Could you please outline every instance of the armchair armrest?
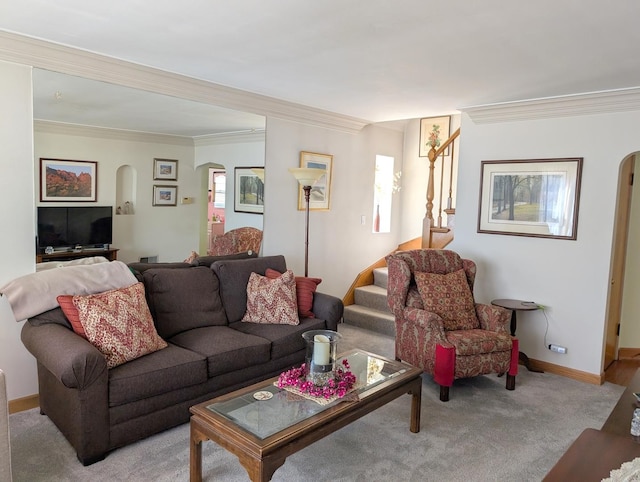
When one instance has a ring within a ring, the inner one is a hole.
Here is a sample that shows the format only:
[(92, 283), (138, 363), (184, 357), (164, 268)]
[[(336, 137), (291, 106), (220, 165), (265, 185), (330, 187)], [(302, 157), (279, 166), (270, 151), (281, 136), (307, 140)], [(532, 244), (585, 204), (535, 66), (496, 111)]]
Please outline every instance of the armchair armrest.
[(405, 308), (403, 316), (405, 323), (410, 323), (415, 325), (426, 331), (430, 344), (437, 344), (446, 347), (450, 347), (454, 346), (447, 341), (443, 322), (441, 317), (435, 313), (416, 308)]
[(44, 324), (37, 327), (26, 321), (20, 334), (22, 341), (27, 349), (36, 359), (43, 366), (66, 387), (82, 390), (90, 386), (97, 380), (102, 380), (106, 383), (107, 377), (102, 376), (107, 372), (106, 359), (92, 344), (66, 327), (56, 324)]
[(334, 296), (318, 292), (314, 292), (312, 310), (316, 318), (325, 320), (328, 329), (336, 331), (337, 330), (337, 326), (343, 316), (344, 306), (342, 300)]
[(492, 305), (480, 304), (475, 305), (477, 315), (482, 329), (484, 330), (508, 334), (510, 334), (510, 330), (511, 310)]

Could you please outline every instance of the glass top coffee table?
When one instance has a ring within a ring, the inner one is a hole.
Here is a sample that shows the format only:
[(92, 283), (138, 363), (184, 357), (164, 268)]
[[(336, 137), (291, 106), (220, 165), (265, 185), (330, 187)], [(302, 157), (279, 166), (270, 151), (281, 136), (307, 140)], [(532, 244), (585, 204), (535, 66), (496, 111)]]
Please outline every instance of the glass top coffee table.
[(211, 440), (237, 456), (252, 481), (269, 481), (277, 468), (284, 464), (286, 457), (315, 442), (406, 393), (412, 394), (410, 421), (410, 432), (419, 433), (422, 379), (421, 370), (412, 366), (361, 350), (356, 349), (341, 355), (340, 359), (348, 359), (350, 370), (356, 377), (356, 389), (346, 397), (324, 405), (312, 400), (306, 399), (274, 385), (276, 377), (230, 393), (191, 407), (190, 436), (190, 481), (197, 482), (202, 481), (202, 441)]

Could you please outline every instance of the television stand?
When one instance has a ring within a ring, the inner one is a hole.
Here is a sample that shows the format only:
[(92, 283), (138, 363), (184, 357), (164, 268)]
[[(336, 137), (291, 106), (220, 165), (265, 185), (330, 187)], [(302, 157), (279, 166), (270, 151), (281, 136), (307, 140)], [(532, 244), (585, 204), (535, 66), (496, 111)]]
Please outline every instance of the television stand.
[(110, 261), (113, 261), (117, 259), (117, 255), (118, 249), (105, 249), (90, 248), (80, 251), (62, 251), (49, 254), (40, 253), (36, 254), (36, 263), (55, 261), (70, 261), (70, 260), (96, 256), (102, 256), (106, 258)]

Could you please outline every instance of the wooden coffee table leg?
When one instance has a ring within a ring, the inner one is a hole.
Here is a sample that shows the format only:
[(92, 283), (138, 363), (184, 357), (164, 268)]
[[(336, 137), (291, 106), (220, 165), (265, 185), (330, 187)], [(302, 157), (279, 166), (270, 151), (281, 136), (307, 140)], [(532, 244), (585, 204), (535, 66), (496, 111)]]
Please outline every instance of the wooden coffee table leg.
[(197, 423), (192, 416), (190, 424), (190, 482), (202, 482), (202, 442), (209, 439), (198, 428)]
[(411, 411), (410, 431), (413, 433), (418, 433), (420, 430), (421, 399), (422, 383), (422, 378), (420, 377), (416, 379), (413, 387), (411, 388), (410, 393), (412, 394)]
[(275, 471), (284, 464), (286, 458), (271, 456), (261, 460), (239, 457), (240, 462), (248, 473), (249, 477), (252, 482), (266, 482), (270, 481)]

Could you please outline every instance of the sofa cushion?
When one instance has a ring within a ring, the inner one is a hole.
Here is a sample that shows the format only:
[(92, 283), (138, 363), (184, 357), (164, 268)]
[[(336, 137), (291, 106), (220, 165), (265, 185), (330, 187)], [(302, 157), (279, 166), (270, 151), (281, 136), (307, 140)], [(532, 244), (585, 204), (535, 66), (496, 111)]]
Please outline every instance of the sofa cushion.
[(262, 337), (271, 341), (271, 359), (278, 359), (294, 353), (301, 350), (305, 349), (306, 345), (302, 335), (306, 331), (323, 329), (327, 329), (325, 321), (315, 318), (302, 318), (299, 325), (279, 325), (255, 324), (239, 322), (228, 325), (233, 329), (249, 334)]
[(87, 295), (74, 295), (72, 299), (73, 303), (78, 310), (79, 318), (87, 338), (106, 358), (108, 368), (112, 368), (149, 353), (165, 348), (167, 344), (157, 333), (145, 299), (144, 286), (140, 282), (129, 287), (112, 290), (102, 293)]
[(181, 332), (200, 327), (226, 325), (227, 321), (225, 312), (219, 294), (219, 280), (210, 269), (203, 267), (192, 267), (190, 268), (160, 269), (149, 269), (143, 273), (143, 278), (147, 292), (150, 309), (155, 321), (158, 332), (163, 338), (167, 339)]
[[(303, 317), (315, 317), (314, 313), (312, 311), (313, 301), (313, 297), (318, 285), (323, 281), (319, 278), (295, 276), (296, 286), (296, 296), (299, 315)], [(269, 278), (278, 278), (282, 273), (272, 269), (267, 269), (265, 275)]]
[(299, 321), (296, 297), (295, 277), (292, 270), (289, 270), (275, 278), (269, 278), (252, 272), (247, 285), (247, 306), (245, 314), (241, 321), (246, 322), (264, 324), (281, 324), (298, 325)]
[(479, 328), (479, 322), (476, 315), (473, 297), (464, 269), (460, 269), (451, 273), (445, 274), (439, 274), (427, 272), (415, 272), (416, 283), (424, 305), (424, 310), (435, 313), (442, 318), (445, 330), (467, 330)]
[(223, 305), (229, 322), (235, 322), (241, 320), (246, 310), (247, 302), (247, 295), (246, 290), (249, 278), (252, 272), (254, 272), (264, 276), (267, 267), (282, 272), (286, 271), (286, 262), (282, 255), (275, 256), (261, 257), (249, 259), (232, 259), (218, 260), (211, 265), (211, 268), (217, 276), (220, 281), (220, 292)]
[(208, 376), (210, 377), (268, 362), (270, 358), (271, 342), (264, 338), (243, 333), (226, 326), (207, 326), (209, 327), (197, 328), (183, 332), (173, 337), (169, 341), (174, 344), (197, 353), (207, 358)]
[(151, 397), (174, 390), (203, 383), (207, 380), (207, 367), (206, 358), (196, 353), (169, 343), (167, 348), (144, 356), (125, 364), (116, 367), (109, 371), (109, 407), (117, 406)]

